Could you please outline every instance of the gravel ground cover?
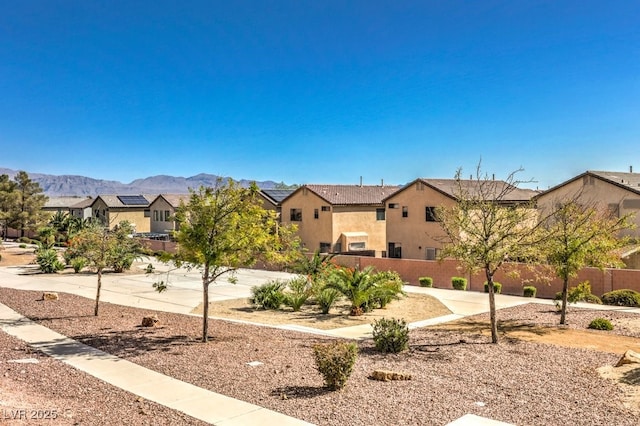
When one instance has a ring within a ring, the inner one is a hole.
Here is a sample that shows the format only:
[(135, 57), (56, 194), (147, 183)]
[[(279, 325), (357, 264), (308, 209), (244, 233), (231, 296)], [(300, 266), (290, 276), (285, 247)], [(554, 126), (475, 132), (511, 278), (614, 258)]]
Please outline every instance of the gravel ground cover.
[[(327, 391), (314, 367), (312, 345), (330, 340), (320, 336), (215, 320), (210, 321), (211, 341), (207, 344), (198, 343), (201, 324), (199, 317), (156, 312), (161, 322), (154, 328), (139, 328), (142, 317), (153, 312), (103, 303), (99, 317), (92, 316), (92, 300), (65, 294), (56, 302), (39, 301), (40, 293), (0, 288), (0, 301), (46, 326), (70, 337), (136, 363), (207, 389), (263, 406), (320, 425), (442, 425), (470, 413), (520, 425), (638, 425), (638, 413), (623, 406), (623, 392), (615, 382), (601, 378), (596, 368), (616, 363), (619, 354), (549, 345), (506, 338), (498, 345), (489, 344), (487, 336), (477, 330), (436, 327), (411, 331), (410, 351), (395, 355), (378, 354), (370, 341), (360, 342), (358, 361), (345, 389), (338, 392)], [(548, 306), (528, 305), (498, 312), (500, 319), (556, 324), (557, 316)], [(412, 374), (412, 380), (381, 382), (368, 379), (374, 369), (387, 369)], [(107, 413), (113, 403), (96, 392), (89, 398), (78, 398), (81, 404), (90, 403), (93, 411)], [(40, 376), (55, 377), (58, 365), (41, 363), (38, 371)], [(632, 314), (606, 313), (624, 322), (638, 319)], [(171, 413), (158, 413), (152, 417), (171, 423)], [(571, 326), (582, 327), (572, 309), (569, 315)], [(78, 378), (73, 386), (83, 387), (82, 381), (91, 377)], [(247, 363), (258, 360), (262, 365), (251, 367)], [(65, 380), (60, 379), (58, 387), (67, 387)], [(484, 322), (485, 315), (474, 318)], [(625, 334), (624, 328), (615, 333)]]

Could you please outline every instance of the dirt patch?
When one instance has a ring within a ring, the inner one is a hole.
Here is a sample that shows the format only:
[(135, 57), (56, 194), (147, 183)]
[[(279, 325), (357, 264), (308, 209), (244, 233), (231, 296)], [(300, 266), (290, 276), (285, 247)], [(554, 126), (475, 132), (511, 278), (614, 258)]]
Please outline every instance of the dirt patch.
[[(348, 316), (350, 304), (346, 301), (339, 301), (331, 310), (329, 314), (323, 315), (317, 305), (308, 304), (303, 306), (300, 311), (294, 312), (289, 308), (278, 310), (267, 310), (254, 308), (247, 299), (236, 299), (209, 303), (209, 315), (213, 317), (242, 320), (262, 324), (277, 325), (292, 324), (324, 330), (368, 324), (383, 317), (404, 319), (408, 323), (414, 322), (450, 314), (452, 312), (433, 296), (417, 294), (409, 294), (400, 300), (391, 302), (383, 309), (376, 309), (361, 316)], [(197, 314), (202, 314), (202, 303), (191, 312)]]
[(0, 245), (0, 266), (14, 266), (27, 265), (35, 263), (35, 248), (31, 247), (21, 248), (17, 246), (13, 246), (9, 247), (5, 245)]

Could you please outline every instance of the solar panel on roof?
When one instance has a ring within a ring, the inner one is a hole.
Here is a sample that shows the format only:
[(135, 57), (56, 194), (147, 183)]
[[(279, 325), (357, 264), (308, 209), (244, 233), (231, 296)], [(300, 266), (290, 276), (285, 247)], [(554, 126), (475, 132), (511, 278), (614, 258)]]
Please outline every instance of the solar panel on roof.
[(147, 200), (144, 196), (140, 195), (123, 195), (116, 197), (125, 205), (148, 205), (148, 201)]

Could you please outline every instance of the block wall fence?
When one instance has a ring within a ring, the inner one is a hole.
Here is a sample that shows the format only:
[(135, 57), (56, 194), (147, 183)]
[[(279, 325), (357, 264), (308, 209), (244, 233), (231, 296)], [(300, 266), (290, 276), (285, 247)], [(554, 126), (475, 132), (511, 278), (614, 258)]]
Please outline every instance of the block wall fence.
[[(335, 261), (343, 266), (363, 268), (373, 266), (377, 271), (392, 270), (398, 272), (404, 281), (412, 285), (419, 285), (419, 278), (425, 276), (433, 278), (433, 287), (451, 289), (451, 278), (456, 276), (467, 278), (469, 291), (483, 292), (486, 279), (483, 273), (473, 275), (462, 272), (458, 262), (454, 260), (437, 261), (347, 256), (335, 256)], [(523, 296), (523, 285), (534, 285), (537, 289), (537, 297), (552, 299), (556, 293), (562, 290), (562, 280), (554, 279), (550, 281), (537, 278), (541, 271), (531, 270), (528, 266), (520, 264), (508, 264), (503, 270), (518, 270), (518, 277), (500, 270), (494, 277), (494, 281), (502, 283), (502, 294)], [(598, 296), (613, 290), (624, 289), (632, 289), (640, 292), (640, 270), (583, 268), (576, 278), (570, 280), (569, 287), (574, 286), (583, 281), (588, 280), (591, 285), (592, 293)]]

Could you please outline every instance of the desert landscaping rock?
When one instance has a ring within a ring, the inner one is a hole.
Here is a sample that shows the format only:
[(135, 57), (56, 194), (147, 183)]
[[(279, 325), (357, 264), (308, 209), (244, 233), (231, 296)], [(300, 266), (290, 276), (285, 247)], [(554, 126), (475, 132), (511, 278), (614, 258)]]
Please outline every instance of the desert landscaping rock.
[[(399, 354), (380, 354), (370, 340), (358, 342), (359, 354), (353, 373), (342, 391), (332, 392), (323, 387), (323, 379), (314, 367), (312, 348), (314, 344), (332, 340), (323, 336), (216, 320), (210, 320), (210, 343), (200, 343), (201, 317), (162, 313), (162, 324), (152, 328), (139, 327), (139, 319), (154, 312), (102, 303), (99, 317), (93, 317), (93, 300), (66, 294), (54, 305), (38, 301), (38, 293), (0, 288), (0, 301), (49, 328), (125, 359), (195, 385), (320, 425), (444, 425), (469, 413), (519, 425), (638, 425), (636, 406), (627, 402), (625, 391), (615, 381), (601, 377), (597, 368), (615, 365), (621, 353), (567, 347), (510, 337), (510, 331), (501, 327), (501, 344), (491, 345), (485, 333), (487, 316), (467, 318), (476, 328), (438, 326), (411, 330), (409, 350)], [(558, 317), (552, 307), (533, 304), (498, 312), (499, 319), (515, 329), (518, 322), (524, 327), (531, 322), (556, 328)], [(94, 397), (103, 393), (88, 381), (83, 387), (97, 389), (89, 393), (77, 393), (76, 399), (89, 404), (94, 413), (109, 413), (117, 399)], [(411, 373), (413, 380), (382, 382), (368, 379), (374, 369)], [(593, 318), (593, 313), (571, 309), (568, 315), (570, 325), (562, 330), (581, 327)], [(617, 337), (637, 340), (638, 331), (632, 327), (607, 333), (590, 332), (591, 338)], [(606, 312), (611, 321), (638, 319), (637, 314)], [(151, 415), (148, 419), (171, 419), (176, 424), (185, 424), (170, 411)], [(51, 370), (52, 379), (66, 384), (66, 378)], [(248, 369), (247, 364), (259, 359), (264, 365)], [(21, 358), (15, 354), (2, 359)]]
[(640, 353), (637, 353), (631, 350), (627, 350), (616, 364), (615, 366), (618, 367), (628, 364), (640, 364)]
[(42, 298), (42, 300), (47, 301), (54, 301), (59, 300), (59, 296), (58, 293), (52, 292), (44, 292)]

